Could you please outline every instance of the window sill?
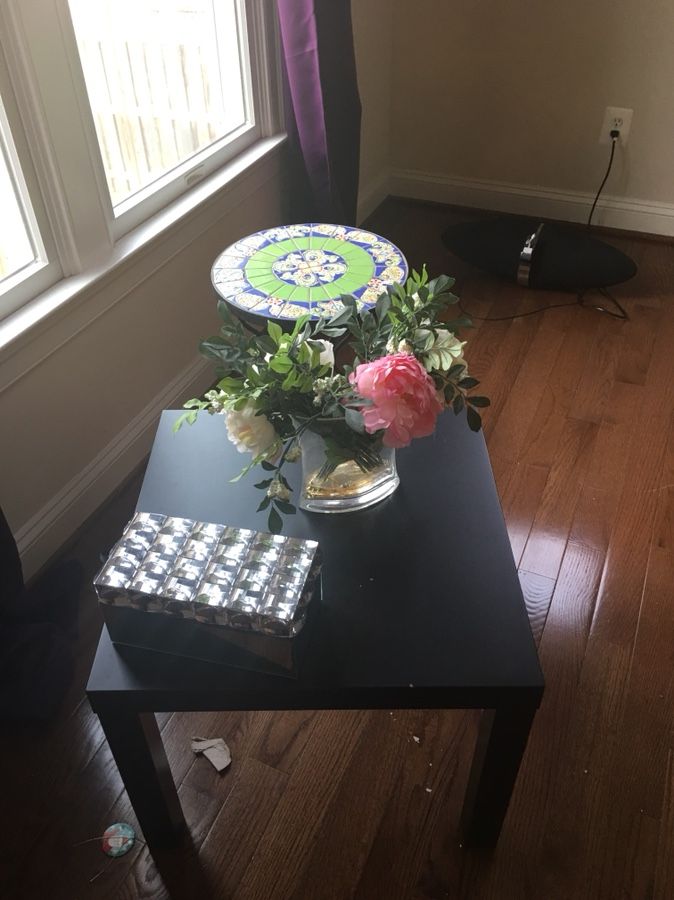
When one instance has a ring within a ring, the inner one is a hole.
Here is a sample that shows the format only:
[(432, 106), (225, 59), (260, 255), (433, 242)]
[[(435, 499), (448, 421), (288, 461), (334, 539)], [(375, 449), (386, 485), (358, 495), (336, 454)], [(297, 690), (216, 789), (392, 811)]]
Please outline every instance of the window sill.
[[(126, 295), (131, 288), (153, 271), (161, 267), (162, 259), (155, 259), (157, 248), (164, 245), (166, 251), (160, 254), (163, 259), (171, 257), (172, 248), (168, 244), (189, 226), (201, 227), (193, 221), (218, 201), (218, 215), (228, 208), (233, 208), (280, 170), (280, 149), (285, 141), (285, 134), (280, 134), (260, 141), (148, 220), (118, 240), (107, 257), (86, 272), (64, 278), (0, 322), (0, 391), (33, 366), (23, 351), (33, 346), (37, 353), (29, 353), (35, 364), (62, 345)], [(110, 282), (127, 274), (124, 270), (134, 268), (143, 261), (143, 273), (131, 274), (132, 285), (124, 284), (111, 296), (103, 290)], [(44, 336), (48, 337), (48, 345), (39, 349), (39, 344)], [(105, 295), (101, 302), (92, 302), (95, 295), (97, 300)]]

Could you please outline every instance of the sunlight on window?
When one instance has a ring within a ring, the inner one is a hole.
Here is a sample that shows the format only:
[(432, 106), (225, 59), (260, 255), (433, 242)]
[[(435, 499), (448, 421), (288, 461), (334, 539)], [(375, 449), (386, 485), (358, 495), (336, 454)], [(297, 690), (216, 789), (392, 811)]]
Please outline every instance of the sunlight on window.
[(231, 134), (247, 121), (245, 82), (238, 33), (236, 0), (70, 0), (71, 13), (112, 203), (118, 205), (200, 151)]
[(15, 274), (35, 260), (35, 254), (25, 220), (17, 188), (7, 161), (5, 143), (7, 136), (3, 134), (0, 122), (0, 290), (2, 290), (2, 281)]

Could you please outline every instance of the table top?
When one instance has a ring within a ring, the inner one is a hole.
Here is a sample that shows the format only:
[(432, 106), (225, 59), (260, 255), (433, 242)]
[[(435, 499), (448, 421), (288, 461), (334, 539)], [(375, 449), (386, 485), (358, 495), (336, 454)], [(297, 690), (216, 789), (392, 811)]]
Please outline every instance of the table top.
[(305, 223), (277, 227), (258, 232), (241, 239), (223, 251), (214, 262), (211, 273), (212, 283), (217, 293), (237, 310), (257, 317), (292, 320), (308, 313), (314, 320), (323, 315), (333, 315), (343, 307), (339, 299), (344, 293), (355, 296), (364, 309), (373, 307), (388, 285), (405, 282), (408, 271), (406, 260), (401, 251), (387, 239), (366, 230), (325, 223)]
[[(440, 416), (436, 433), (396, 452), (401, 485), (389, 499), (361, 512), (335, 515), (303, 512), (285, 517), (284, 533), (319, 540), (324, 553), (323, 596), (315, 609), (298, 679), (283, 678), (128, 648), (114, 649), (104, 628), (87, 690), (94, 705), (119, 692), (138, 710), (186, 709), (399, 708), (495, 707), (528, 693), (527, 701), (542, 694), (543, 681), (483, 436), (469, 431), (464, 420), (448, 411)], [(201, 413), (195, 425), (171, 432), (178, 411), (165, 411), (162, 416), (138, 503), (137, 509), (265, 530), (264, 514), (255, 513), (261, 494), (253, 485), (258, 478), (255, 470), (236, 483), (229, 483), (248, 460), (227, 439), (223, 418)], [(287, 466), (290, 483), (299, 487), (301, 466)]]

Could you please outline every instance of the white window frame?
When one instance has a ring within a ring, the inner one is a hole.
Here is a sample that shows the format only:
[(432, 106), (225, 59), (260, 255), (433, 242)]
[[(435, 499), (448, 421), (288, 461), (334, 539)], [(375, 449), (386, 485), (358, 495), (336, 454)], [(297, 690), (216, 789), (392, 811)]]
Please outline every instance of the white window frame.
[[(114, 216), (67, 0), (3, 0), (0, 5), (0, 91), (11, 111), (10, 124), (49, 262), (37, 276), (24, 279), (17, 287), (0, 295), (0, 329), (4, 318), (51, 285), (69, 277), (91, 272), (104, 273), (107, 265), (118, 264), (120, 256), (157, 235), (157, 219), (172, 220), (165, 214), (175, 207), (176, 215), (188, 213), (190, 194), (203, 201), (202, 182), (214, 181), (213, 190), (223, 189), (217, 175), (246, 157), (257, 158), (255, 151), (281, 139), (281, 107), (277, 26), (273, 0), (239, 0), (248, 40), (250, 82), (247, 86), (255, 115), (254, 124), (244, 127), (232, 142), (221, 141), (199, 152), (120, 207)], [(7, 84), (3, 85), (2, 47), (6, 55)]]
[[(48, 216), (42, 199), (40, 187), (29, 149), (29, 143), (23, 128), (4, 55), (0, 46), (0, 123), (5, 134), (4, 149), (28, 234), (35, 253), (35, 259), (19, 270), (3, 279), (1, 285), (0, 303), (6, 315), (13, 312), (39, 292), (47, 289), (62, 276), (57, 250), (51, 236), (51, 229)], [(0, 146), (0, 154), (4, 148)]]

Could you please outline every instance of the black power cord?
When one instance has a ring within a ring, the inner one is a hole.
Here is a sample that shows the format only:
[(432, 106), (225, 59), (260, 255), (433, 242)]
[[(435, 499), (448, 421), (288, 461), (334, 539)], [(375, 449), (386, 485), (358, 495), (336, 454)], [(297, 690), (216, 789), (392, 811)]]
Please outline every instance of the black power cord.
[(482, 321), (507, 321), (538, 314), (551, 309), (567, 307), (578, 305), (580, 301), (578, 298), (577, 300), (563, 303), (552, 304), (548, 306), (539, 307), (533, 310), (521, 313), (495, 317), (487, 316), (489, 317), (475, 315), (464, 308), (459, 301), (458, 307), (464, 315), (472, 319), (476, 319)]
[[(587, 291), (579, 291), (575, 301), (553, 304), (537, 308), (523, 313), (494, 317), (486, 317), (473, 315), (459, 304), (460, 311), (468, 317), (484, 321), (507, 321), (541, 313), (551, 309), (580, 305), (587, 306), (616, 318), (628, 320), (629, 316), (624, 308), (615, 297), (614, 298), (606, 288), (598, 288), (597, 292), (612, 303), (614, 310), (601, 305), (585, 302)], [(592, 220), (597, 204), (611, 171), (615, 153), (615, 149), (620, 133), (618, 129), (612, 129), (610, 133), (611, 147), (608, 165), (604, 177), (596, 194), (589, 214), (586, 227), (591, 228)]]
[(606, 172), (595, 197), (588, 217), (587, 224), (588, 230), (591, 226), (592, 220), (598, 201), (609, 176), (611, 171), (615, 153), (615, 149), (620, 133), (618, 129), (613, 129), (610, 131), (611, 143), (611, 147), (608, 165)]
[(628, 313), (615, 297), (605, 288), (596, 288), (597, 292), (612, 303), (615, 308), (614, 310), (598, 304), (586, 302), (587, 291), (582, 291), (578, 293), (576, 300), (563, 303), (557, 303), (544, 306), (526, 312), (504, 316), (488, 317), (475, 315), (464, 308), (460, 301), (458, 305), (460, 310), (465, 316), (482, 321), (508, 321), (542, 313), (548, 310), (575, 306), (579, 305), (585, 307), (589, 306), (597, 311), (605, 313), (613, 317), (629, 321)]

